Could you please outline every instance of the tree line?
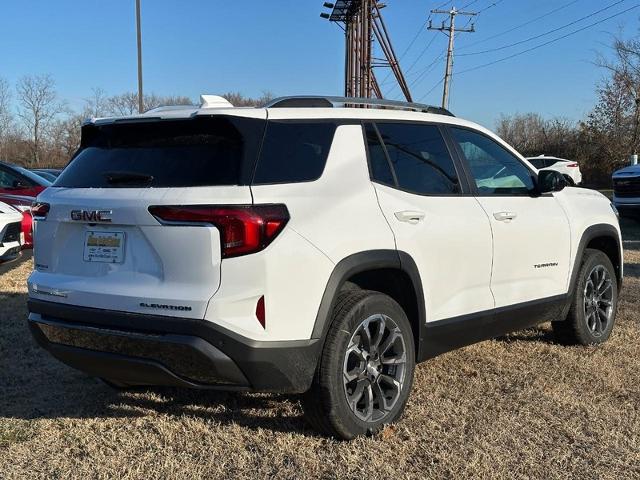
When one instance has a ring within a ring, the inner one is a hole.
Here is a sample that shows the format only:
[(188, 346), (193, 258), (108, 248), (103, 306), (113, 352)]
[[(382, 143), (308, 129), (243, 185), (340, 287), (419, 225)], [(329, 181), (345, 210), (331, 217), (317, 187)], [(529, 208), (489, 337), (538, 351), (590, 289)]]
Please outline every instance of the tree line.
[[(537, 113), (502, 115), (496, 122), (496, 132), (525, 156), (544, 154), (579, 161), (586, 185), (609, 186), (612, 172), (628, 163), (630, 154), (637, 154), (640, 146), (640, 36), (628, 39), (615, 38), (612, 45), (613, 55), (608, 58), (599, 56), (594, 63), (605, 71), (605, 77), (596, 88), (596, 101), (592, 110), (581, 121), (572, 121), (565, 118), (546, 119)], [(138, 112), (138, 98), (136, 93), (131, 92), (110, 96), (100, 88), (93, 89), (90, 97), (85, 99), (82, 111), (73, 111), (57, 94), (53, 78), (49, 75), (23, 76), (12, 89), (7, 81), (0, 78), (0, 159), (22, 164), (29, 167), (64, 166), (80, 145), (80, 124), (89, 117), (132, 115)], [(195, 104), (192, 99), (182, 96), (160, 96), (153, 94), (143, 96), (144, 110), (163, 105)], [(234, 92), (223, 95), (235, 106), (250, 106), (264, 104), (273, 97), (267, 92), (260, 98), (249, 98)]]
[(594, 63), (605, 71), (605, 77), (596, 88), (596, 102), (593, 108), (582, 120), (575, 122), (562, 118), (543, 119), (538, 113), (530, 113), (501, 116), (496, 125), (496, 132), (525, 156), (544, 154), (579, 161), (585, 184), (599, 187), (611, 185), (611, 172), (628, 164), (631, 154), (639, 154), (640, 138), (640, 37), (629, 39), (615, 38), (612, 45), (613, 55), (609, 58), (599, 56)]
[[(94, 88), (90, 97), (84, 99), (82, 109), (75, 111), (57, 94), (55, 82), (51, 75), (28, 75), (19, 79), (14, 88), (4, 79), (0, 77), (0, 160), (20, 164), (29, 168), (42, 167), (64, 167), (80, 145), (81, 124), (88, 118), (96, 117), (132, 115), (138, 113), (138, 95), (134, 91), (110, 96), (101, 88)], [(154, 94), (143, 95), (143, 106), (145, 111), (164, 105), (196, 105), (196, 100), (183, 96), (162, 96)], [(273, 96), (266, 91), (260, 98), (250, 98), (236, 92), (231, 92), (223, 95), (235, 106), (252, 106), (266, 104)]]

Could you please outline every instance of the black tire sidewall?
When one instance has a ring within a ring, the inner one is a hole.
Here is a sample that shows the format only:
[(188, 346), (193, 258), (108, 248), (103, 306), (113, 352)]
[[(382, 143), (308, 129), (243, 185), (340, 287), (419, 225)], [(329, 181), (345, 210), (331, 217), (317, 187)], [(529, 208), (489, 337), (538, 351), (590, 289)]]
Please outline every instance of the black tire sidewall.
[[(402, 308), (392, 299), (386, 295), (375, 292), (360, 292), (361, 298), (347, 313), (335, 319), (328, 336), (327, 340), (334, 343), (329, 346), (325, 345), (324, 354), (329, 354), (323, 360), (322, 376), (321, 381), (326, 387), (330, 400), (330, 419), (335, 430), (339, 432), (341, 437), (349, 439), (362, 434), (373, 433), (386, 424), (397, 420), (403, 412), (412, 387), (415, 364), (415, 346), (411, 326)], [(343, 378), (343, 368), (344, 356), (352, 335), (364, 319), (376, 314), (383, 314), (392, 319), (400, 329), (404, 338), (407, 360), (403, 385), (400, 397), (391, 412), (382, 419), (375, 422), (365, 422), (356, 417), (349, 407), (344, 391)]]

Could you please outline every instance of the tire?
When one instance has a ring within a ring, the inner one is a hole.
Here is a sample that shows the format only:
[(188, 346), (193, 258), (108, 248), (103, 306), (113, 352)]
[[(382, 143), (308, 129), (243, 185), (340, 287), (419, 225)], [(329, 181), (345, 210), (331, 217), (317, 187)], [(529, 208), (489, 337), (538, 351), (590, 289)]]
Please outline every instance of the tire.
[(618, 300), (618, 287), (614, 268), (608, 257), (600, 250), (586, 249), (581, 264), (571, 305), (566, 321), (552, 322), (553, 331), (556, 338), (560, 343), (572, 345), (595, 345), (603, 343), (608, 339), (614, 327)]
[[(333, 437), (348, 440), (360, 435), (374, 433), (388, 423), (396, 421), (403, 412), (412, 386), (415, 363), (415, 350), (412, 329), (403, 309), (389, 296), (373, 291), (349, 289), (340, 293), (337, 299), (330, 326), (311, 388), (303, 397), (303, 406), (307, 420), (314, 428)], [(378, 333), (382, 327), (382, 336)]]

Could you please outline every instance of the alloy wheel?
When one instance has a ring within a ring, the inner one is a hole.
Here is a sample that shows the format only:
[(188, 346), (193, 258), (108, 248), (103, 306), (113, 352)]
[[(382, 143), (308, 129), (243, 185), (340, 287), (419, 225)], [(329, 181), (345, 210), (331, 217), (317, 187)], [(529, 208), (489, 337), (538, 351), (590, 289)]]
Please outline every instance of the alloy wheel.
[(401, 331), (397, 325), (389, 316), (376, 314), (365, 319), (356, 329), (351, 338), (344, 357), (343, 376), (344, 391), (349, 408), (361, 421), (374, 422), (381, 420), (391, 412), (400, 397), (405, 380), (406, 364), (407, 359), (405, 341)]
[(613, 289), (611, 276), (606, 268), (601, 265), (597, 265), (592, 269), (587, 278), (584, 290), (584, 315), (589, 329), (592, 334), (597, 337), (601, 336), (606, 330), (612, 320), (613, 314)]

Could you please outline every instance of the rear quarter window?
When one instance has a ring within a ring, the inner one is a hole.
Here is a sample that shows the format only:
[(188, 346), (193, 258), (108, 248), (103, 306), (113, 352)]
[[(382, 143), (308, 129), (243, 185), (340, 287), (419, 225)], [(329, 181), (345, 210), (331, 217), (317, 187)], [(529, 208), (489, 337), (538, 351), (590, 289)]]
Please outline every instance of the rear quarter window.
[(253, 184), (272, 184), (306, 182), (316, 180), (322, 175), (337, 126), (334, 122), (269, 121), (267, 127), (264, 140), (254, 176)]

